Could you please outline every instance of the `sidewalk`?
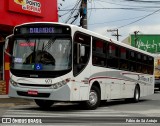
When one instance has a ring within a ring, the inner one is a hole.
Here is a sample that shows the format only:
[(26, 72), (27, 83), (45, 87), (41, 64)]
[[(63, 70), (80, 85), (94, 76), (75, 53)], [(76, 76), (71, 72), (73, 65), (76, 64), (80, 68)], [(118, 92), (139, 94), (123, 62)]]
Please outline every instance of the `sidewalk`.
[(9, 95), (0, 95), (0, 108), (3, 107), (12, 107), (18, 105), (27, 105), (34, 104), (33, 100), (24, 99), (20, 98), (11, 98), (7, 96)]
[(0, 95), (0, 99), (3, 98), (9, 98), (8, 95)]

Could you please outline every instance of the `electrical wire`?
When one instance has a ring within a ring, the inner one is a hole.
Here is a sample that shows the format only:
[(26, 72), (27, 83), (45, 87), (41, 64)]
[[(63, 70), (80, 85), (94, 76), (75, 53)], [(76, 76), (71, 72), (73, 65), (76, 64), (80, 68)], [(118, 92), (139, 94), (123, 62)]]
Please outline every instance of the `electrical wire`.
[[(94, 0), (100, 2), (107, 3), (120, 6), (134, 7), (146, 7), (146, 8), (149, 7), (153, 7), (151, 8), (156, 7), (160, 7), (160, 5), (159, 4), (155, 4), (158, 6), (153, 5), (155, 6), (149, 6), (151, 5), (147, 6), (149, 5), (145, 6), (147, 5), (144, 6), (144, 3), (143, 6), (142, 6), (138, 4), (139, 5), (136, 5), (132, 6), (134, 5), (122, 4), (110, 2), (105, 1), (107, 0), (103, 1), (105, 0)], [(133, 0), (129, 1), (132, 2), (132, 1)], [(127, 0), (123, 0), (125, 1)], [(119, 2), (119, 1), (118, 0), (118, 2)], [(124, 2), (123, 1), (123, 3), (124, 3)]]
[[(97, 1), (95, 2), (101, 2), (101, 3), (103, 2), (111, 4), (114, 4), (120, 6), (129, 6), (127, 7), (108, 8), (103, 6), (102, 8), (92, 7), (92, 1), (91, 4), (91, 8), (86, 9), (90, 11), (90, 15), (89, 17), (90, 17), (93, 10), (100, 10), (111, 9), (116, 10), (120, 9), (124, 10), (139, 11), (152, 11), (152, 13), (148, 14), (144, 16), (139, 16), (140, 18), (127, 24), (120, 26), (117, 28), (115, 29), (119, 29), (129, 25), (133, 24), (146, 18), (160, 11), (160, 9), (157, 10), (153, 12), (153, 9), (155, 10), (156, 8), (160, 8), (159, 4), (158, 6), (150, 6), (152, 5), (146, 6), (137, 6), (120, 4), (115, 2), (116, 3), (110, 2), (109, 2), (102, 0), (96, 0), (93, 2)], [(70, 22), (69, 21), (72, 23), (74, 23), (78, 17), (77, 15), (79, 15), (80, 3), (83, 1), (81, 0), (77, 0), (77, 1), (73, 8), (69, 9), (62, 9), (58, 11), (68, 11), (60, 16), (62, 16), (66, 15), (70, 13), (70, 14), (65, 22), (66, 23)], [(160, 2), (160, 1), (148, 1), (132, 0), (123, 0), (123, 1), (130, 2), (134, 2), (136, 3), (141, 2), (146, 3), (145, 5), (150, 3), (151, 4)], [(116, 22), (125, 20), (129, 20), (134, 19), (139, 17), (134, 17), (136, 18), (131, 18), (118, 20), (105, 22), (99, 23), (88, 24), (90, 25), (103, 24), (112, 22)], [(121, 3), (122, 1), (122, 0), (120, 1)], [(73, 21), (70, 21), (71, 19)], [(91, 18), (89, 18), (87, 18), (89, 19)]]
[(110, 21), (98, 23), (93, 23), (87, 25), (97, 25), (109, 23), (118, 22), (128, 20), (136, 19), (142, 17), (144, 17), (144, 14), (143, 16), (139, 16), (131, 18), (125, 18), (123, 19)]
[(77, 1), (74, 7), (70, 13), (70, 14), (65, 22), (66, 23), (68, 23), (75, 11), (76, 10), (80, 11), (79, 10), (78, 8), (77, 10), (78, 5), (80, 4), (81, 0), (77, 0)]
[(137, 0), (123, 0), (125, 1), (132, 2), (145, 3), (156, 3), (154, 4), (160, 3), (160, 1), (155, 1), (151, 0), (153, 1), (149, 1)]
[(129, 23), (116, 28), (117, 29), (119, 29), (129, 25), (133, 24), (146, 18), (158, 12), (159, 10), (160, 12), (160, 9), (157, 10), (139, 19)]
[[(145, 12), (149, 11), (153, 11), (154, 10), (150, 10), (153, 9), (155, 10), (157, 8), (153, 7), (155, 8), (142, 8), (144, 7), (140, 8), (136, 7), (138, 8), (121, 8), (123, 7), (119, 8), (108, 8), (102, 7), (104, 8), (99, 8), (93, 7), (95, 8), (89, 8), (86, 10), (106, 10), (106, 9), (110, 10), (108, 9), (112, 10), (110, 9), (116, 10), (120, 9), (121, 10), (126, 10), (139, 11), (147, 11)], [(67, 9), (63, 10), (59, 10), (62, 11), (71, 11), (80, 10), (78, 9)], [(159, 8), (160, 8), (160, 7), (156, 7)], [(146, 10), (147, 9), (149, 10)]]

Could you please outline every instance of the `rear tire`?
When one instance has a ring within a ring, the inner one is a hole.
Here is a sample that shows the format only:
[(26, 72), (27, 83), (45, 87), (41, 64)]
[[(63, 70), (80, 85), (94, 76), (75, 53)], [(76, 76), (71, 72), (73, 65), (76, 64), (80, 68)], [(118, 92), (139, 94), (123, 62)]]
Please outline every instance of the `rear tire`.
[(43, 109), (47, 109), (51, 107), (54, 103), (54, 101), (48, 100), (42, 100), (36, 99), (34, 100), (35, 102), (39, 107)]
[(90, 91), (89, 96), (89, 100), (84, 102), (85, 108), (90, 110), (94, 110), (95, 109), (100, 105), (100, 101), (101, 97), (100, 96), (100, 92), (99, 88), (98, 88), (95, 86), (93, 86)]
[(140, 96), (140, 89), (137, 85), (135, 88), (134, 95), (133, 102), (139, 102)]

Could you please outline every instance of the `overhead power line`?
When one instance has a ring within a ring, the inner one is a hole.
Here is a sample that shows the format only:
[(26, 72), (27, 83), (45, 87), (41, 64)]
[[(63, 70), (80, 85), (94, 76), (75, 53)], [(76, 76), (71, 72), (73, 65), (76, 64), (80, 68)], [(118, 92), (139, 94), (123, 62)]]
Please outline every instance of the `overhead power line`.
[[(133, 5), (129, 5), (129, 4), (124, 4), (124, 2), (123, 2), (123, 4), (121, 4), (122, 3), (122, 1), (117, 1), (117, 2), (109, 2), (105, 0), (94, 0), (98, 2), (108, 3), (108, 4), (118, 5), (118, 6), (127, 6), (127, 7), (144, 7), (144, 3), (143, 3), (143, 6), (142, 6), (137, 2), (138, 5), (134, 5), (134, 6)], [(156, 6), (160, 6), (159, 4), (156, 3), (156, 5), (154, 4), (154, 6), (156, 7)], [(147, 6), (150, 5), (148, 3), (145, 3), (145, 5), (147, 5)], [(129, 1), (130, 3), (133, 2), (132, 0)], [(119, 2), (121, 2), (120, 4)], [(126, 0), (123, 1), (126, 1)], [(151, 4), (151, 3), (150, 4)], [(153, 4), (152, 5), (153, 5)]]
[[(155, 7), (151, 8), (148, 8), (143, 7), (141, 8), (89, 8), (86, 10), (104, 10), (108, 9), (109, 10), (110, 9), (117, 10), (115, 9), (120, 10), (118, 9), (124, 10), (128, 10), (141, 11), (146, 11), (146, 9), (150, 10), (148, 11), (154, 11), (150, 9), (155, 9)], [(62, 10), (58, 10), (61, 11), (71, 11), (80, 10), (78, 9), (66, 9)], [(160, 7), (156, 7), (156, 8), (160, 8)]]
[(91, 23), (87, 25), (96, 25), (97, 24), (97, 25), (109, 23), (118, 22), (127, 20), (131, 20), (136, 19), (141, 17), (145, 17), (143, 16), (145, 15), (141, 16), (131, 18), (127, 18), (116, 20), (104, 22), (99, 23)]
[(77, 0), (77, 1), (74, 7), (73, 8), (72, 10), (71, 8), (70, 14), (65, 22), (65, 23), (69, 23), (70, 20), (70, 23), (72, 23), (76, 20), (74, 18), (71, 22), (70, 19), (72, 19), (72, 17), (75, 17), (77, 20), (78, 16), (76, 15), (79, 15), (79, 11), (80, 5), (81, 0)]
[(160, 3), (160, 1), (155, 1), (151, 0), (153, 1), (140, 0), (125, 0), (123, 1), (133, 2), (146, 3)]
[(144, 19), (154, 14), (159, 11), (160, 11), (160, 9), (157, 10), (139, 19), (129, 23), (125, 25), (120, 26), (120, 27), (114, 29), (120, 29), (121, 28), (132, 24)]

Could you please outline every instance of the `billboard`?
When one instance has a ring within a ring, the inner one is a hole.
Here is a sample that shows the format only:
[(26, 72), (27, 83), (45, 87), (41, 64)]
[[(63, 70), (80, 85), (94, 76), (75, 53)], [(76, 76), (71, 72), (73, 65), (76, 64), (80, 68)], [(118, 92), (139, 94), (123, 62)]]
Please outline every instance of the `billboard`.
[[(37, 22), (41, 21), (50, 22), (58, 22), (58, 15), (57, 0), (0, 0), (0, 19), (4, 19), (2, 20), (0, 20), (0, 31), (4, 31), (4, 30), (8, 32), (16, 25), (17, 25), (28, 22)], [(8, 28), (9, 30), (9, 31), (7, 30)], [(9, 28), (10, 27), (12, 28)]]
[(136, 37), (135, 39), (135, 35), (131, 35), (131, 46), (134, 46), (135, 47), (151, 53), (160, 53), (160, 35), (136, 35)]
[(42, 0), (9, 0), (9, 4), (8, 2), (9, 6), (8, 7), (10, 8), (7, 8), (11, 11), (20, 13), (32, 15), (37, 16), (43, 17), (44, 15), (44, 13), (46, 1)]

